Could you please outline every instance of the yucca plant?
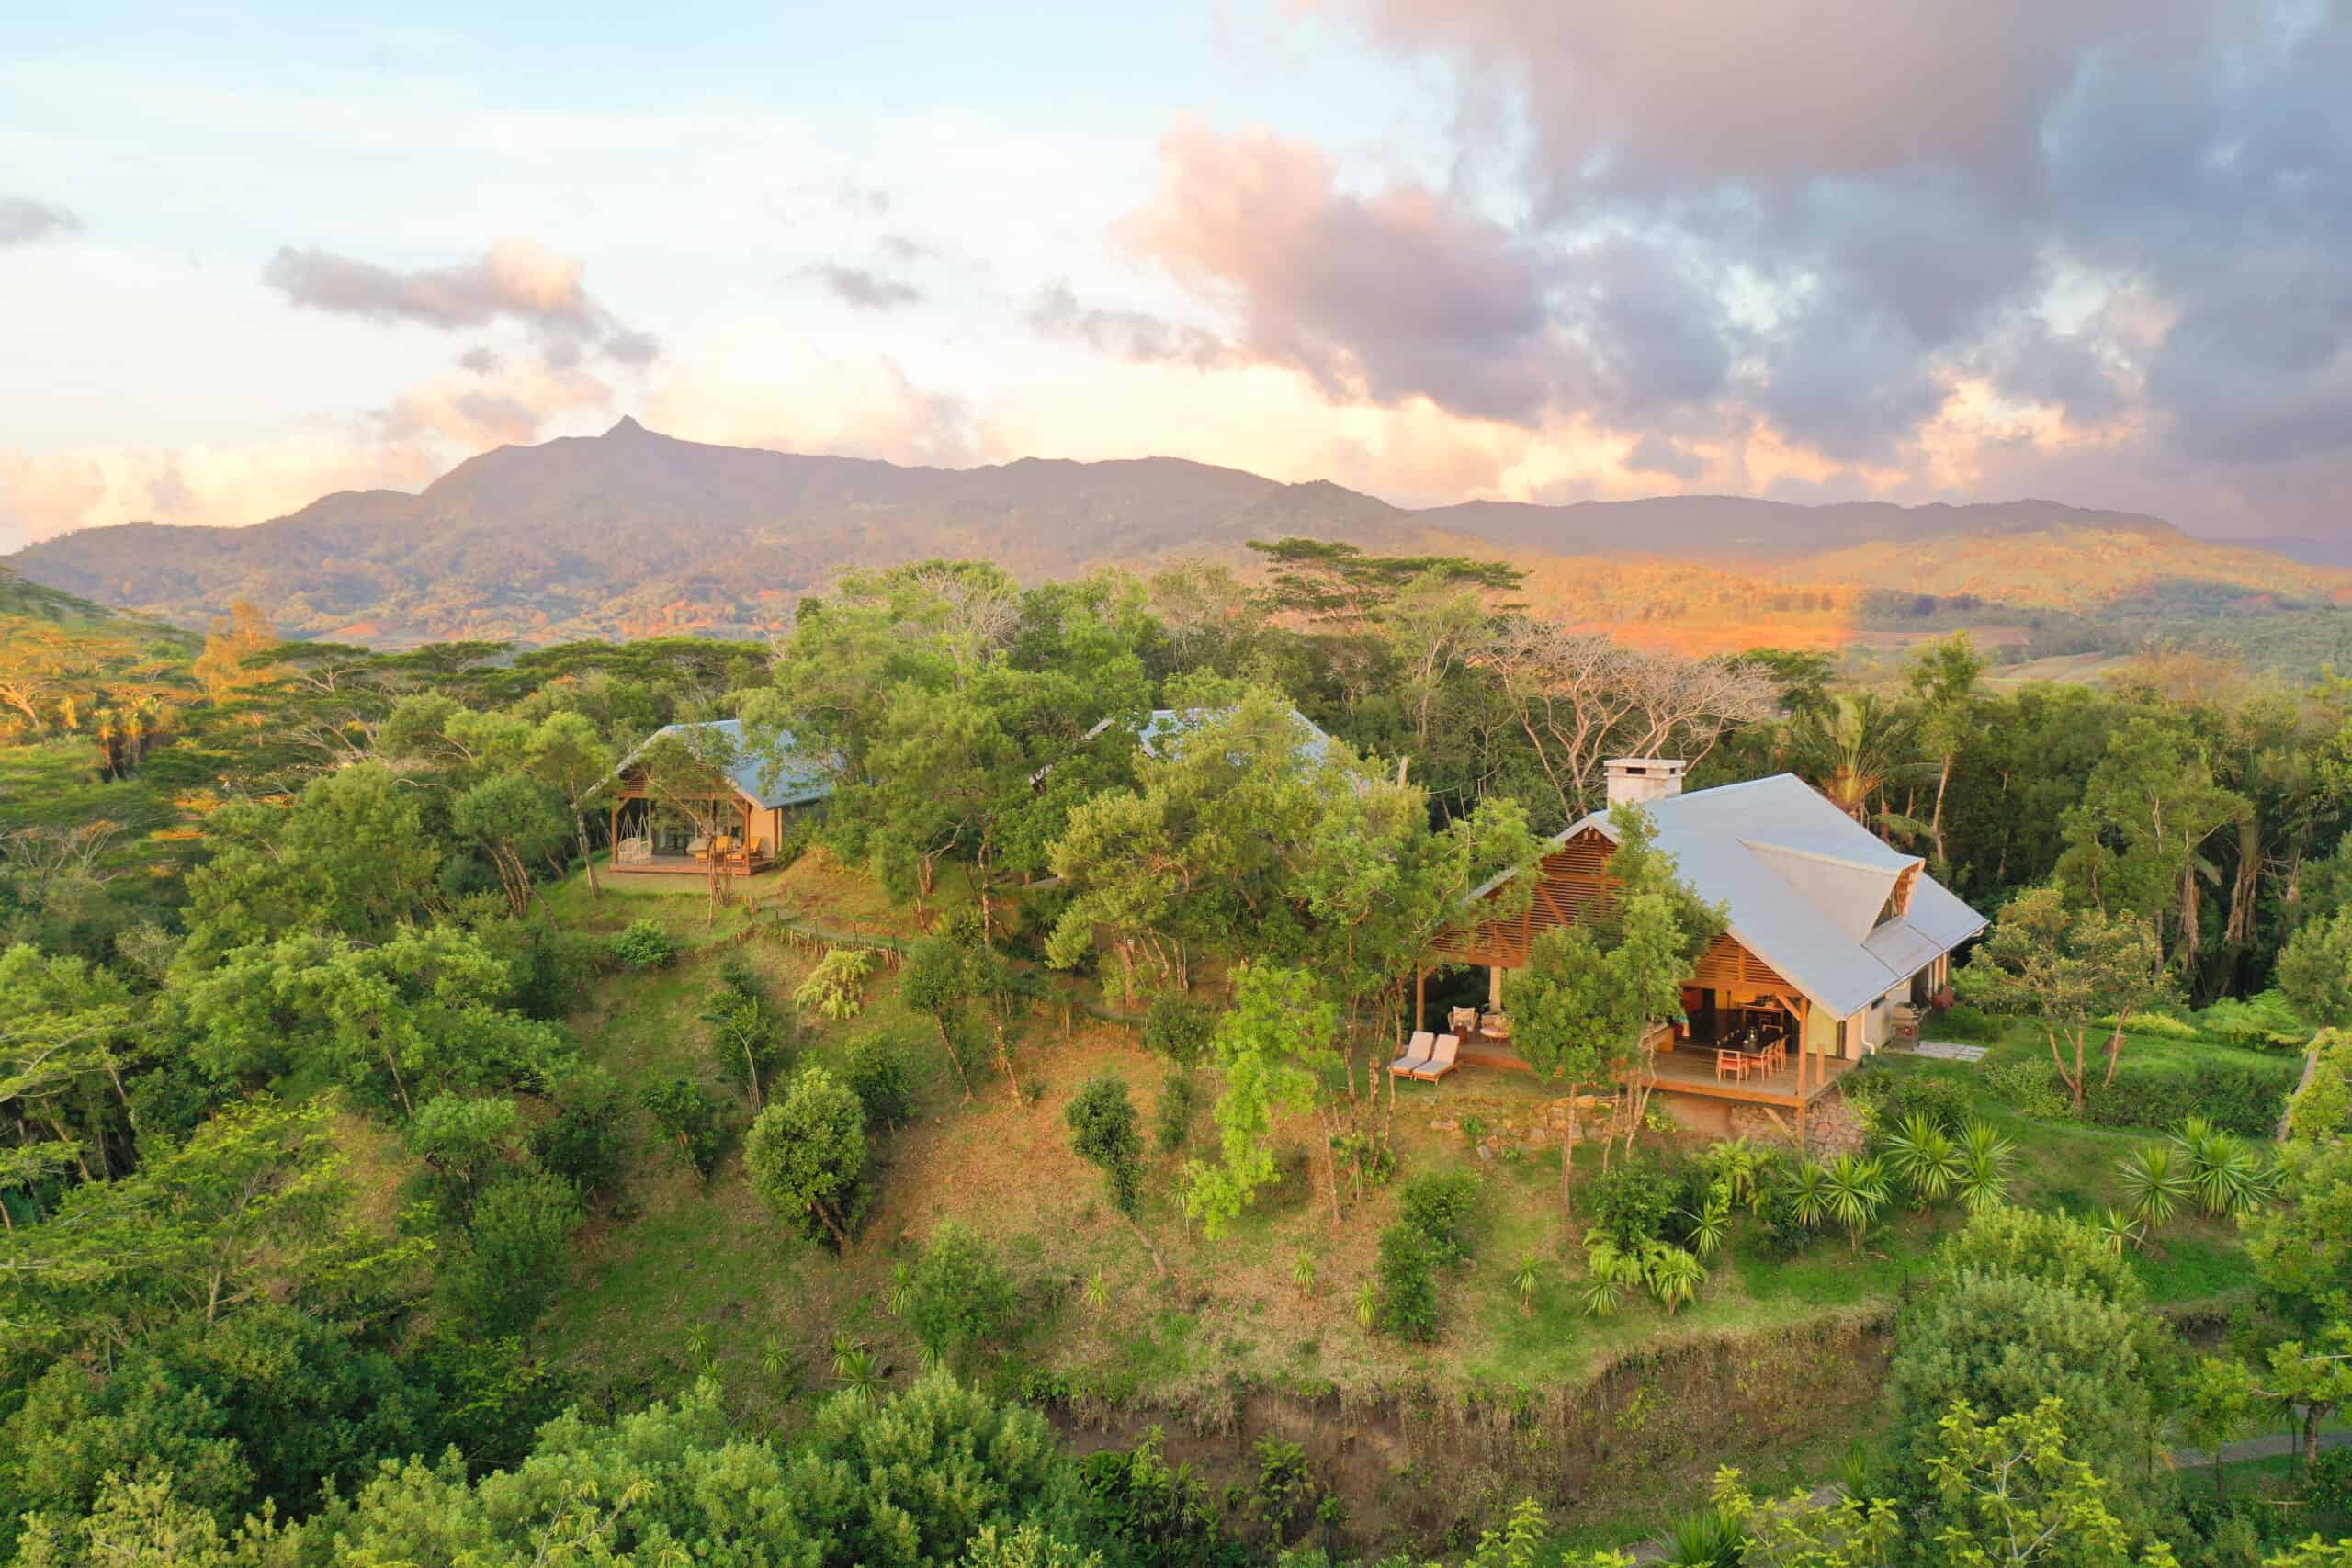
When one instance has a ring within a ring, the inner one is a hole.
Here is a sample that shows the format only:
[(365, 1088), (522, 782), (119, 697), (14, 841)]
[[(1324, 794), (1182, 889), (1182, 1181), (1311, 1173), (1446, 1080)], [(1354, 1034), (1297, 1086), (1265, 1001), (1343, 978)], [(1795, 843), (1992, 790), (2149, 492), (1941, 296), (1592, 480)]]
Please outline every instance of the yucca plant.
[(2127, 1212), (2111, 1205), (2106, 1205), (2093, 1216), (2093, 1226), (2102, 1243), (2119, 1257), (2139, 1246), (2144, 1235), (2144, 1225)]
[(1877, 1218), (1890, 1193), (1883, 1164), (1876, 1158), (1846, 1154), (1838, 1156), (1828, 1167), (1825, 1185), (1825, 1196), (1829, 1214), (1848, 1231), (1853, 1250), (1859, 1252), (1860, 1238)]
[(793, 1368), (793, 1358), (789, 1349), (777, 1336), (771, 1334), (763, 1338), (759, 1361), (763, 1373), (772, 1381), (781, 1382)]
[(1702, 1157), (1702, 1162), (1716, 1184), (1727, 1190), (1733, 1202), (1753, 1205), (1759, 1172), (1758, 1152), (1746, 1136), (1713, 1144)]
[(684, 1342), (684, 1348), (687, 1358), (698, 1370), (707, 1372), (710, 1370), (711, 1362), (709, 1330), (706, 1325), (696, 1325), (689, 1330)]
[(1293, 1283), (1302, 1296), (1311, 1293), (1319, 1272), (1317, 1260), (1311, 1249), (1302, 1247), (1295, 1250), (1291, 1263), (1290, 1277)]
[(1915, 1112), (1904, 1118), (1896, 1131), (1886, 1139), (1886, 1163), (1914, 1198), (1921, 1213), (1952, 1194), (1965, 1168), (1962, 1154), (1947, 1132), (1924, 1113)]
[(1376, 1283), (1368, 1280), (1361, 1288), (1356, 1297), (1355, 1314), (1361, 1327), (1370, 1333), (1378, 1324), (1380, 1299)]
[(854, 1347), (837, 1350), (833, 1361), (834, 1373), (841, 1393), (861, 1404), (867, 1403), (878, 1394), (886, 1384), (879, 1359), (869, 1349)]
[(1728, 1183), (1719, 1180), (1711, 1186), (1704, 1200), (1697, 1210), (1685, 1212), (1685, 1217), (1690, 1224), (1690, 1245), (1701, 1258), (1711, 1258), (1721, 1249), (1727, 1236), (1731, 1223), (1732, 1194)]
[(1789, 1190), (1791, 1212), (1800, 1224), (1809, 1229), (1819, 1227), (1828, 1217), (1826, 1168), (1817, 1160), (1807, 1156), (1800, 1160), (1791, 1174)]
[(2233, 1215), (2260, 1204), (2269, 1186), (2266, 1162), (2233, 1134), (2214, 1127), (2201, 1116), (2185, 1119), (2174, 1141), (2186, 1156), (2188, 1179), (2200, 1209), (2214, 1217)]
[(2187, 1165), (2173, 1144), (2149, 1144), (2119, 1161), (2118, 1171), (2132, 1213), (2145, 1225), (2159, 1228), (2170, 1224), (2182, 1205), (2192, 1199), (2194, 1190)]
[(1645, 1275), (1651, 1293), (1671, 1316), (1694, 1298), (1706, 1277), (1705, 1266), (1690, 1251), (1661, 1243), (1655, 1243), (1645, 1259)]
[(1595, 1238), (1588, 1244), (1588, 1275), (1581, 1292), (1585, 1312), (1589, 1315), (1603, 1318), (1612, 1317), (1621, 1306), (1625, 1287), (1639, 1280), (1641, 1270), (1639, 1265), (1605, 1238)]
[(1106, 1278), (1102, 1269), (1096, 1268), (1085, 1281), (1082, 1288), (1084, 1299), (1090, 1309), (1099, 1313), (1110, 1305), (1110, 1292)]
[(1676, 1519), (1667, 1531), (1665, 1562), (1670, 1568), (1739, 1568), (1747, 1548), (1747, 1535), (1736, 1521), (1719, 1508), (1706, 1507)]
[(894, 1266), (891, 1284), (885, 1300), (885, 1310), (894, 1317), (902, 1316), (910, 1298), (911, 1289), (911, 1269), (910, 1264), (901, 1260)]
[(1532, 1248), (1523, 1254), (1510, 1277), (1510, 1288), (1517, 1298), (1523, 1314), (1532, 1314), (1534, 1297), (1543, 1279), (1543, 1261), (1539, 1253)]
[(2005, 1200), (2010, 1165), (2014, 1156), (2014, 1142), (1983, 1119), (1970, 1118), (1962, 1127), (1959, 1148), (1961, 1164), (1956, 1185), (1963, 1204), (1972, 1214), (1995, 1207)]

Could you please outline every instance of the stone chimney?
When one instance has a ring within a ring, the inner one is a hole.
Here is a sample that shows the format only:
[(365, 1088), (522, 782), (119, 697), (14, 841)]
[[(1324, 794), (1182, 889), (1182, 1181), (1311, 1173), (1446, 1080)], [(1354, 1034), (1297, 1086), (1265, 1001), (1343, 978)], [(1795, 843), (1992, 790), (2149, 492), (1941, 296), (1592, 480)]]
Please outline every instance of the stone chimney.
[(1644, 805), (1681, 793), (1689, 763), (1683, 760), (1657, 758), (1614, 758), (1605, 761), (1607, 778), (1606, 797), (1610, 807), (1625, 803)]

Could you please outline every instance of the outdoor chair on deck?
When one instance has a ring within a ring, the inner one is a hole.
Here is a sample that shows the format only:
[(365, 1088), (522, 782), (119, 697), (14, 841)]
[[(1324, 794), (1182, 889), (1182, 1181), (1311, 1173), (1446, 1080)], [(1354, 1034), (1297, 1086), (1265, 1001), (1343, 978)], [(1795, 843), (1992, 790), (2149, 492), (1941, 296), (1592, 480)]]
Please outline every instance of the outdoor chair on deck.
[(1730, 1077), (1744, 1082), (1756, 1060), (1745, 1053), (1735, 1049), (1718, 1049), (1716, 1053), (1716, 1076), (1720, 1080)]
[(1412, 1076), (1415, 1070), (1428, 1065), (1434, 1048), (1434, 1035), (1429, 1031), (1419, 1031), (1412, 1034), (1403, 1055), (1390, 1064), (1388, 1069), (1392, 1076)]
[(708, 837), (698, 834), (689, 840), (686, 847), (687, 854), (698, 861), (708, 860), (711, 851), (711, 841)]
[(767, 852), (765, 837), (754, 837), (749, 840), (748, 846), (741, 850), (737, 857), (744, 869), (748, 870)]
[(1455, 1007), (1449, 1010), (1448, 1018), (1449, 1029), (1457, 1035), (1476, 1032), (1479, 1015), (1475, 1008)]
[(1409, 1070), (1409, 1076), (1418, 1080), (1434, 1083), (1458, 1066), (1456, 1057), (1460, 1043), (1458, 1036), (1450, 1032), (1437, 1036), (1430, 1059)]

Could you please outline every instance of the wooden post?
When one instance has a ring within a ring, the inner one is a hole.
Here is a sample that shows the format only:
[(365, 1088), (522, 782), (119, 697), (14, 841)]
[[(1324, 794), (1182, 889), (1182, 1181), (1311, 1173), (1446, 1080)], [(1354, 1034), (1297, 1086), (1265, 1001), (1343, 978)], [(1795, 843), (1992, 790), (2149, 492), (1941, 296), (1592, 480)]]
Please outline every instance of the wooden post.
[(1415, 976), (1414, 1002), (1414, 1013), (1412, 1024), (1407, 1035), (1427, 1029), (1425, 990), (1426, 970), (1417, 964)]
[(1503, 1011), (1503, 969), (1501, 965), (1490, 965), (1490, 984), (1489, 996), (1491, 1010)]
[(612, 858), (612, 863), (617, 868), (619, 836), (617, 830), (617, 822), (620, 802), (616, 800), (611, 805), (608, 824), (608, 852)]

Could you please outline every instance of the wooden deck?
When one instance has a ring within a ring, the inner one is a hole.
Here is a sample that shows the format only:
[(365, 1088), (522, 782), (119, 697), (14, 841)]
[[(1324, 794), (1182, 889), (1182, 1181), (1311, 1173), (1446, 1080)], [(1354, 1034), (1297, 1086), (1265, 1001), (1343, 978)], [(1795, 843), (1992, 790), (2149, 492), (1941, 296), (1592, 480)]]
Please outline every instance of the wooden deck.
[[(709, 865), (707, 860), (685, 854), (657, 854), (646, 858), (608, 861), (605, 870), (614, 874), (650, 874), (708, 876)], [(765, 871), (774, 863), (772, 856), (762, 855), (752, 858), (748, 866), (741, 860), (733, 862), (727, 869), (736, 875), (752, 874)]]
[[(1713, 1048), (1688, 1048), (1653, 1053), (1657, 1089), (1712, 1099), (1793, 1109), (1799, 1106), (1796, 1058), (1792, 1055), (1786, 1066), (1772, 1074), (1751, 1073), (1745, 1080), (1717, 1078)], [(1463, 1066), (1523, 1072), (1532, 1070), (1508, 1042), (1475, 1033), (1463, 1038), (1458, 1058)], [(1806, 1064), (1804, 1105), (1816, 1102), (1854, 1065), (1841, 1059), (1815, 1056)]]

